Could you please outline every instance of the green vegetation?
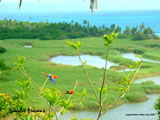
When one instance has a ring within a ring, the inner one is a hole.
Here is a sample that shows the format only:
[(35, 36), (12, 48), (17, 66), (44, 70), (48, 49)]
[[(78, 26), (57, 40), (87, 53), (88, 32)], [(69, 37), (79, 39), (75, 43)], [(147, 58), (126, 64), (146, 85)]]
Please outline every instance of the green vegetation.
[(156, 110), (158, 114), (158, 120), (160, 120), (160, 96), (154, 106), (154, 107)]
[(58, 40), (67, 39), (81, 38), (88, 37), (99, 37), (105, 34), (108, 34), (114, 31), (120, 33), (119, 38), (123, 39), (125, 38), (129, 38), (135, 40), (143, 40), (152, 38), (159, 39), (159, 37), (155, 35), (152, 29), (148, 27), (147, 29), (144, 25), (144, 24), (138, 27), (138, 26), (131, 28), (128, 27), (128, 25), (124, 31), (123, 32), (120, 26), (115, 26), (117, 25), (113, 24), (109, 27), (104, 26), (104, 25), (99, 27), (90, 25), (90, 23), (89, 22), (85, 20), (83, 21), (83, 25), (81, 25), (77, 22), (65, 23), (67, 22), (57, 23), (41, 22), (37, 23), (33, 23), (28, 21), (26, 22), (19, 21), (13, 20), (9, 19), (11, 20), (3, 19), (5, 20), (0, 20), (0, 39), (34, 39), (49, 40), (53, 40), (60, 39)]
[[(7, 49), (7, 52), (0, 54), (0, 57), (5, 60), (6, 65), (12, 69), (16, 60), (16, 56), (25, 56), (27, 60), (26, 64), (24, 66), (29, 75), (32, 77), (35, 82), (42, 86), (45, 78), (41, 73), (42, 72), (51, 73), (59, 76), (59, 80), (58, 78), (55, 85), (48, 83), (45, 85), (49, 88), (55, 87), (65, 91), (72, 88), (73, 85), (76, 80), (79, 80), (79, 83), (77, 87), (77, 91), (81, 91), (86, 87), (88, 92), (87, 95), (89, 99), (85, 99), (83, 105), (77, 104), (71, 108), (78, 110), (87, 109), (94, 110), (99, 107), (91, 103), (96, 100), (92, 94), (90, 94), (91, 90), (86, 81), (84, 74), (80, 74), (82, 71), (80, 66), (73, 66), (58, 64), (49, 61), (51, 57), (59, 55), (76, 55), (76, 52), (70, 48), (65, 45), (65, 40), (60, 40), (62, 41), (56, 40), (52, 41), (52, 40), (43, 41), (39, 40), (22, 40), (11, 39), (9, 40), (0, 40), (1, 45)], [(155, 60), (160, 61), (160, 57), (159, 56), (160, 52), (159, 48), (153, 46), (160, 45), (159, 40), (154, 40), (134, 41), (127, 39), (117, 39), (110, 47), (110, 53), (109, 60), (118, 63), (122, 65), (126, 68), (128, 63), (133, 63), (133, 61), (128, 59), (124, 59), (120, 54), (125, 51), (126, 52), (133, 52), (134, 50), (145, 49), (144, 58), (147, 58)], [(82, 39), (76, 39), (70, 40), (74, 42), (79, 41), (83, 42), (83, 45), (80, 53), (84, 54), (97, 55), (103, 58), (105, 53), (104, 46), (102, 38), (84, 38)], [(9, 95), (13, 94), (15, 90), (20, 88), (13, 82), (18, 78), (16, 77), (22, 76), (17, 72), (14, 73), (10, 72), (9, 74), (4, 71), (3, 70), (0, 76), (4, 78), (0, 80), (0, 92), (8, 93)], [(154, 63), (144, 62), (142, 68), (139, 72), (137, 78), (150, 76), (159, 75), (160, 68), (160, 64)], [(159, 87), (153, 84), (152, 86), (148, 85), (147, 84), (145, 88), (148, 86), (150, 89), (142, 89), (142, 86), (135, 83), (128, 94), (131, 92), (137, 93), (137, 90), (141, 96), (135, 98), (135, 101), (139, 101), (144, 99), (144, 94), (146, 93), (159, 92)], [(91, 66), (87, 66), (86, 68), (91, 79), (97, 90), (101, 85), (103, 70)], [(115, 70), (107, 70), (107, 81), (111, 85), (115, 85), (115, 82), (121, 80), (121, 78), (128, 74), (128, 72), (121, 73)], [(46, 109), (46, 104), (41, 101), (32, 91), (28, 100), (27, 105)], [(116, 91), (110, 88), (108, 90), (111, 94), (107, 96), (108, 104), (111, 104), (118, 95)], [(24, 48), (24, 43), (31, 43), (33, 46), (33, 48)], [(118, 103), (120, 104), (130, 99), (125, 97)], [(134, 101), (133, 99), (128, 101)], [(137, 88), (133, 90), (132, 88)]]
[(2, 47), (0, 47), (0, 53), (5, 53), (6, 51), (6, 49)]
[[(122, 81), (116, 83), (120, 85), (116, 88), (119, 95), (117, 97), (112, 104), (107, 107), (104, 104), (106, 101), (107, 96), (110, 85), (105, 83), (106, 79), (106, 72), (107, 64), (109, 53), (109, 48), (112, 42), (117, 38), (118, 34), (113, 32), (108, 35), (104, 34), (103, 39), (105, 40), (104, 44), (106, 48), (106, 60), (105, 58), (106, 63), (105, 64), (103, 78), (101, 87), (97, 89), (100, 91), (99, 97), (94, 86), (86, 70), (85, 66), (86, 62), (82, 61), (80, 53), (80, 48), (83, 44), (79, 41), (76, 43), (68, 41), (66, 42), (70, 47), (74, 48), (77, 52), (82, 65), (83, 71), (91, 88), (92, 88), (92, 94), (93, 92), (97, 101), (96, 105), (98, 105), (99, 113), (97, 120), (99, 120), (102, 115), (107, 111), (113, 107), (116, 103), (118, 103), (121, 98), (125, 96), (128, 92), (132, 84), (134, 79), (142, 65), (143, 60), (140, 62), (138, 61), (133, 64), (135, 65), (130, 65), (131, 67), (136, 69), (133, 73), (133, 75), (128, 75), (127, 77), (123, 77)], [(17, 83), (25, 90), (20, 91), (18, 90), (15, 92), (19, 94), (17, 96), (15, 93), (15, 95), (17, 99), (11, 98), (13, 99), (12, 101), (16, 100), (19, 101), (23, 101), (21, 97), (21, 96), (25, 95), (25, 91), (26, 89), (31, 90), (31, 89), (35, 92), (37, 96), (43, 100), (43, 102), (47, 103), (49, 108), (47, 113), (45, 114), (49, 119), (56, 115), (56, 119), (58, 119), (58, 115), (62, 113), (63, 109), (66, 110), (67, 108), (71, 108), (72, 105), (70, 100), (72, 95), (69, 96), (67, 100), (61, 98), (61, 93), (59, 89), (55, 88), (45, 88), (45, 86), (49, 78), (45, 81), (44, 82), (42, 87), (41, 87), (35, 82), (32, 79), (25, 70), (24, 65), (25, 61), (25, 57), (21, 56), (18, 57), (18, 62), (15, 63), (16, 67), (15, 66), (13, 70), (19, 70), (25, 78), (20, 77), (16, 82)], [(24, 107), (23, 103), (19, 102), (17, 102), (21, 104), (20, 105), (16, 105), (12, 103), (8, 107), (8, 103), (10, 103), (10, 96), (9, 99), (5, 99), (5, 95), (2, 95), (2, 101), (4, 97), (4, 101), (1, 102), (6, 104), (4, 105), (3, 103), (1, 109), (8, 112), (8, 114), (10, 114), (10, 110), (8, 110), (9, 109), (13, 109), (9, 107), (20, 106), (19, 107), (19, 109), (23, 109)], [(83, 90), (82, 93), (78, 94), (80, 98), (80, 102), (82, 105), (82, 102), (86, 94), (86, 90)], [(16, 117), (24, 118), (26, 112), (24, 112), (24, 115), (16, 115)], [(77, 86), (78, 80), (75, 83), (73, 90), (74, 91)], [(45, 73), (42, 74), (49, 76), (50, 78), (51, 76)], [(55, 111), (59, 110), (58, 114), (54, 111), (57, 110)], [(54, 75), (57, 79), (57, 76), (53, 74), (52, 78)], [(75, 99), (74, 102), (79, 100)], [(7, 110), (6, 107), (7, 106), (8, 109)], [(53, 112), (50, 111), (53, 110)], [(29, 92), (28, 90), (27, 93)]]
[(7, 68), (6, 63), (5, 65), (4, 60), (0, 60), (0, 70), (6, 70)]

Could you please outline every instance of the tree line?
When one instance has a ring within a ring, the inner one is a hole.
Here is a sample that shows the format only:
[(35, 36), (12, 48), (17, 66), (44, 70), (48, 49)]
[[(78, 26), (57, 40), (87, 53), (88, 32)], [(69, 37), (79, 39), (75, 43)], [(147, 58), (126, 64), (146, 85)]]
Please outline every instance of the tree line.
[(94, 25), (90, 25), (89, 21), (85, 20), (84, 19), (83, 24), (80, 24), (77, 22), (72, 21), (69, 23), (64, 22), (54, 23), (46, 21), (47, 22), (39, 22), (37, 23), (28, 21), (26, 22), (9, 19), (9, 20), (5, 18), (4, 20), (0, 20), (0, 39), (34, 39), (49, 40), (53, 40), (60, 39), (58, 40), (66, 39), (70, 39), (88, 37), (99, 37), (105, 34), (108, 34), (114, 31), (115, 32), (120, 34), (119, 37), (120, 38), (128, 38), (128, 37), (134, 40), (142, 40), (147, 39), (154, 38), (158, 39), (158, 36), (155, 35), (153, 31), (150, 27), (145, 27), (144, 23), (139, 26), (134, 27), (130, 28), (129, 26), (126, 26), (125, 30), (122, 31), (122, 29), (119, 25), (117, 26), (114, 24), (113, 24), (109, 27), (107, 27), (104, 25), (98, 27)]

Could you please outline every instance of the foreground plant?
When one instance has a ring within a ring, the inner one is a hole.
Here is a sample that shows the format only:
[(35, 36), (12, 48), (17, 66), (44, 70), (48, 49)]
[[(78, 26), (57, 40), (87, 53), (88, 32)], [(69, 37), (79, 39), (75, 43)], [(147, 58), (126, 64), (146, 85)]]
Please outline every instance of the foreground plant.
[(158, 101), (154, 104), (154, 108), (157, 110), (158, 116), (158, 120), (160, 120), (160, 96), (157, 100)]
[[(13, 114), (13, 116), (14, 119), (34, 119), (51, 120), (55, 118), (58, 120), (58, 116), (63, 113), (73, 106), (73, 101), (81, 101), (79, 100), (74, 100), (76, 99), (71, 100), (72, 94), (74, 93), (78, 83), (78, 80), (75, 81), (75, 84), (72, 90), (67, 93), (64, 93), (62, 92), (58, 89), (53, 86), (53, 88), (46, 88), (45, 86), (49, 79), (50, 77), (51, 81), (51, 82), (55, 83), (55, 78), (57, 78), (57, 76), (44, 73), (48, 78), (45, 80), (42, 87), (38, 86), (38, 84), (33, 80), (32, 79), (24, 69), (25, 57), (19, 55), (18, 60), (15, 64), (16, 66), (13, 70), (13, 71), (18, 70), (23, 74), (23, 78), (20, 78), (15, 81), (22, 89), (21, 91), (17, 90), (15, 95), (14, 95), (11, 97), (6, 94), (2, 93), (0, 95), (0, 113), (2, 117), (3, 118)], [(43, 111), (35, 114), (31, 112), (35, 109), (29, 108), (27, 110), (25, 105), (26, 103), (25, 97), (30, 97), (26, 95), (29, 91), (33, 92), (40, 98), (48, 105), (48, 110), (47, 112)], [(69, 95), (67, 99), (63, 97), (64, 94), (68, 94), (69, 92)], [(76, 94), (80, 94), (79, 96), (83, 94), (76, 92)], [(43, 115), (42, 112), (45, 112)]]
[(111, 108), (123, 97), (124, 97), (129, 90), (133, 81), (134, 80), (137, 73), (141, 67), (142, 65), (143, 60), (139, 62), (140, 61), (135, 62), (135, 64), (133, 65), (128, 65), (131, 67), (136, 69), (132, 74), (122, 80), (122, 82), (118, 83), (122, 86), (119, 88), (117, 88), (119, 95), (111, 105), (106, 107), (104, 104), (105, 100), (106, 102), (106, 97), (108, 93), (108, 86), (110, 86), (105, 83), (106, 81), (106, 74), (107, 64), (109, 53), (109, 48), (110, 46), (113, 42), (118, 36), (118, 33), (115, 33), (113, 32), (108, 35), (105, 34), (103, 37), (104, 40), (104, 44), (106, 48), (106, 56), (105, 60), (106, 62), (105, 64), (103, 78), (101, 86), (99, 89), (99, 97), (94, 86), (88, 75), (87, 70), (86, 72), (85, 66), (87, 61), (83, 61), (81, 58), (80, 53), (80, 48), (82, 45), (82, 44), (79, 40), (77, 43), (69, 42), (71, 41), (66, 41), (66, 42), (68, 45), (76, 50), (82, 65), (82, 68), (86, 77), (87, 81), (88, 81), (97, 100), (97, 104), (99, 105), (99, 113), (97, 119), (98, 120), (99, 120), (101, 116), (105, 113)]

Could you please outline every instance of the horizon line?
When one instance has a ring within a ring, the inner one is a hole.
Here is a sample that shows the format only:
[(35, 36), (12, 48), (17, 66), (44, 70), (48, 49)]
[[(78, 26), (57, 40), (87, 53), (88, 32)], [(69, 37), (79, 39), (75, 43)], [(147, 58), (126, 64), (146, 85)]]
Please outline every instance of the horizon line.
[[(80, 11), (41, 11), (37, 12), (39, 11), (34, 12), (28, 11), (30, 12), (24, 11), (18, 10), (20, 11), (10, 12), (11, 11), (7, 12), (0, 12), (1, 13), (70, 13), (83, 12), (90, 12), (91, 14), (91, 11), (90, 10), (86, 11), (88, 10)], [(121, 10), (123, 9), (117, 10), (119, 9), (115, 10), (101, 10), (93, 11), (93, 13), (104, 12), (112, 12), (110, 11), (114, 12), (121, 11), (126, 11), (124, 12), (129, 11), (160, 11), (160, 9), (127, 9)]]

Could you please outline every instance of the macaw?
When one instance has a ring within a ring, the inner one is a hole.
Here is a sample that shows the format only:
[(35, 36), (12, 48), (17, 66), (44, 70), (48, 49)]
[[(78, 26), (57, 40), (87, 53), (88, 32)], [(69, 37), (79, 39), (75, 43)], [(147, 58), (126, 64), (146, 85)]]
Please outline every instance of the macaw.
[(73, 94), (75, 92), (72, 90), (70, 91), (68, 91), (64, 93), (60, 93), (63, 94)]
[(55, 79), (59, 77), (55, 75), (51, 75), (43, 72), (41, 73), (43, 74), (50, 78), (50, 80), (54, 83), (55, 83)]

